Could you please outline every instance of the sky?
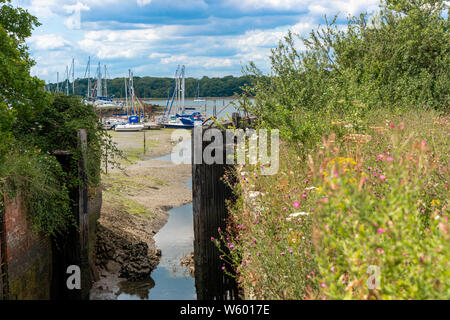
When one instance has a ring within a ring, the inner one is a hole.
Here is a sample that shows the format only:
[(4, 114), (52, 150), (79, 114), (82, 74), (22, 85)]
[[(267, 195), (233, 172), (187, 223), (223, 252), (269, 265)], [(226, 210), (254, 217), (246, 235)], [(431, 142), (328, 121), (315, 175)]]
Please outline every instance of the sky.
[(89, 57), (91, 61), (91, 76), (95, 73), (99, 62), (107, 67), (107, 78), (126, 77), (130, 68), (136, 76), (173, 77), (178, 64), (186, 65), (186, 76), (198, 78), (203, 76), (218, 77), (229, 75), (240, 76), (242, 67), (252, 61), (264, 72), (270, 72), (270, 49), (276, 47), (280, 39), (290, 30), (306, 37), (311, 30), (324, 23), (324, 15), (331, 17), (338, 13), (342, 24), (346, 15), (377, 11), (379, 0), (184, 0), (12, 0), (13, 5), (24, 8), (37, 17), (42, 25), (35, 29), (32, 36), (27, 41), (32, 56), (36, 62), (31, 73), (48, 82), (56, 82), (56, 72), (60, 73), (60, 81), (64, 76), (66, 68), (75, 58), (75, 78), (84, 78)]

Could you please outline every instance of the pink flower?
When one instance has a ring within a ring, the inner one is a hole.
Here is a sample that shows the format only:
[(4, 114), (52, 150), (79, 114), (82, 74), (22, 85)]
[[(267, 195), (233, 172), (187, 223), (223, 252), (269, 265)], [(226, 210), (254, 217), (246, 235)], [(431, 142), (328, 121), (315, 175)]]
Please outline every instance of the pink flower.
[(386, 176), (382, 175), (378, 178), (380, 178), (380, 180), (385, 180), (386, 178)]
[(289, 252), (292, 253), (293, 253), (293, 249), (291, 248), (289, 248)]
[(333, 265), (330, 269), (332, 269), (330, 270), (334, 272), (335, 268)]
[(321, 283), (321, 287), (325, 288), (326, 286), (326, 284), (325, 283)]
[(377, 156), (378, 161), (379, 160), (381, 160), (385, 157), (384, 156), (380, 154), (380, 155)]
[(392, 162), (394, 159), (392, 157), (388, 157), (386, 160), (390, 162)]
[(381, 254), (384, 254), (385, 252), (383, 249), (379, 248), (377, 248), (376, 251)]
[(216, 239), (213, 237), (211, 237), (211, 241), (214, 241)]
[(223, 267), (220, 269), (225, 270), (225, 266), (221, 266)]
[(253, 175), (255, 176), (253, 177), (258, 178), (258, 175), (256, 174)]
[(386, 232), (386, 229), (379, 228), (378, 227), (377, 232), (381, 234)]
[(285, 252), (282, 252), (279, 254), (284, 255), (285, 255)]
[(299, 208), (300, 204), (300, 202), (299, 201), (295, 201), (293, 204), (293, 205), (295, 208)]

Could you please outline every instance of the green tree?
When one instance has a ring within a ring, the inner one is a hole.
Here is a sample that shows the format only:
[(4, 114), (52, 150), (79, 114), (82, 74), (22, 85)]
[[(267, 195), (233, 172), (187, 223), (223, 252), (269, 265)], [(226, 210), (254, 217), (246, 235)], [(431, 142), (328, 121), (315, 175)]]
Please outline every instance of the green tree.
[[(302, 38), (291, 33), (281, 40), (278, 48), (272, 50), (271, 61), (272, 71), (270, 76), (266, 79), (254, 64), (247, 67), (247, 72), (257, 78), (254, 88), (248, 88), (249, 93), (256, 95), (256, 102), (252, 111), (257, 114), (263, 125), (273, 128), (280, 128), (282, 136), (286, 139), (301, 142), (305, 145), (314, 145), (327, 130), (330, 118), (348, 120), (354, 123), (363, 120), (370, 110), (433, 108), (447, 113), (449, 109), (450, 73), (450, 45), (448, 11), (448, 6), (443, 0), (383, 0), (378, 13), (371, 16), (364, 14), (349, 18), (345, 29), (337, 25), (335, 20), (327, 21), (324, 27), (312, 31), (309, 38)], [(305, 51), (298, 51), (297, 40), (302, 40), (306, 47)]]
[(13, 139), (12, 131), (16, 122), (22, 119), (30, 119), (35, 115), (39, 108), (49, 103), (49, 97), (44, 91), (44, 82), (30, 75), (30, 68), (35, 64), (29, 55), (27, 47), (24, 40), (29, 37), (34, 27), (39, 26), (37, 19), (26, 11), (20, 8), (13, 8), (9, 0), (0, 0), (0, 109), (0, 161), (8, 149), (8, 145)]

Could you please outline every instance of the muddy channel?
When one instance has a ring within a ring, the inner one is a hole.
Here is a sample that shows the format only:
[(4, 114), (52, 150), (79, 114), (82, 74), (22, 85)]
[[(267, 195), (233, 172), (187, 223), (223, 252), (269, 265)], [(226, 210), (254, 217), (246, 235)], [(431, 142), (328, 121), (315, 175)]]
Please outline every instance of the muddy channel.
[[(193, 258), (192, 191), (190, 157), (189, 153), (180, 153), (181, 149), (190, 145), (189, 138), (182, 141), (171, 141), (172, 130), (145, 131), (145, 150), (143, 132), (112, 132), (113, 139), (127, 156), (128, 161), (121, 160), (122, 169), (108, 168), (108, 175), (102, 176), (103, 192), (103, 202), (96, 247), (96, 267), (94, 271), (95, 282), (92, 287), (90, 296), (91, 300), (196, 299), (195, 286), (193, 275)], [(185, 163), (175, 164), (171, 160), (175, 157)]]

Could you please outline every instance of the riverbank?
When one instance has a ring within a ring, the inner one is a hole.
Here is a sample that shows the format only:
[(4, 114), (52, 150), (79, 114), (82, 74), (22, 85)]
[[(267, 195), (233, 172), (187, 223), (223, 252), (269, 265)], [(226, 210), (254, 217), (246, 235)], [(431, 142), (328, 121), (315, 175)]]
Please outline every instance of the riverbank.
[(192, 201), (192, 194), (185, 182), (191, 177), (191, 165), (184, 164), (176, 165), (168, 161), (151, 160), (158, 157), (170, 154), (175, 143), (170, 142), (172, 130), (160, 130), (158, 131), (146, 131), (146, 149), (144, 153), (143, 140), (144, 132), (112, 132), (113, 139), (130, 161), (122, 161), (123, 170), (115, 169), (110, 169), (107, 175), (102, 176), (103, 194), (103, 203), (99, 226), (97, 246), (97, 261), (96, 280), (91, 291), (91, 299), (116, 299), (121, 292), (126, 292), (125, 280), (138, 281), (149, 278), (150, 272), (155, 269), (159, 262), (161, 253), (155, 245), (154, 237), (157, 233), (167, 222), (168, 212), (171, 208), (184, 205)]

